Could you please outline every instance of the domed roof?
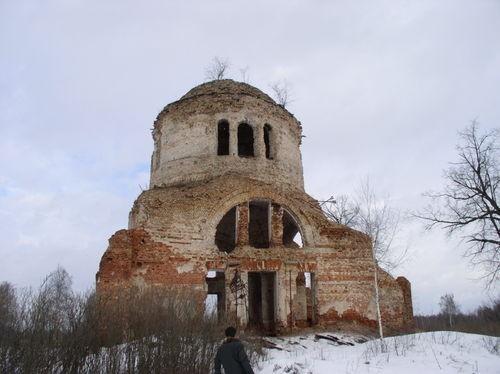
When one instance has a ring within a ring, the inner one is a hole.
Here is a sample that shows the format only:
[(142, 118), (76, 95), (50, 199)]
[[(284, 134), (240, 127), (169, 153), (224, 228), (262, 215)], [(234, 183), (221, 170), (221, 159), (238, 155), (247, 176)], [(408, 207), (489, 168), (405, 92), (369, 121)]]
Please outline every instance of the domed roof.
[(249, 96), (263, 101), (275, 106), (292, 118), (296, 122), (299, 127), (301, 127), (300, 122), (296, 120), (293, 114), (288, 111), (285, 107), (276, 103), (271, 97), (260, 90), (246, 83), (235, 81), (231, 79), (222, 79), (208, 82), (198, 85), (190, 90), (178, 100), (166, 105), (156, 118), (154, 122), (154, 129), (158, 126), (160, 119), (167, 113), (178, 105), (187, 101), (206, 98), (210, 99), (210, 97), (227, 96), (237, 100), (242, 96)]
[(246, 83), (235, 81), (231, 79), (223, 79), (219, 80), (216, 80), (201, 84), (193, 88), (184, 95), (180, 100), (187, 99), (199, 96), (206, 95), (229, 94), (246, 95), (251, 96), (276, 104), (274, 100), (262, 91)]

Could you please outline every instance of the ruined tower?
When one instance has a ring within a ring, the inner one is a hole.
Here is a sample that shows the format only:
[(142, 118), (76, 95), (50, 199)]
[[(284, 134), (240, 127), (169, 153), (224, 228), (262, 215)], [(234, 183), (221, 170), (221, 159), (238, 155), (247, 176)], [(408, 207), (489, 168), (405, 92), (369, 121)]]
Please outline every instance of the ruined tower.
[[(98, 290), (106, 290), (121, 286), (163, 285), (190, 289), (203, 300), (209, 298), (214, 301), (218, 314), (236, 318), (243, 325), (273, 332), (288, 328), (351, 321), (374, 326), (376, 318), (374, 295), (374, 265), (369, 238), (358, 231), (333, 223), (326, 218), (317, 202), (304, 191), (301, 155), (301, 124), (293, 115), (255, 87), (231, 80), (218, 80), (197, 86), (178, 100), (166, 106), (156, 118), (153, 131), (154, 149), (151, 161), (150, 187), (137, 198), (130, 213), (128, 229), (119, 231), (110, 238), (108, 248), (102, 257), (96, 279)], [(396, 279), (379, 269), (382, 317), (386, 326), (401, 330), (413, 320), (410, 284), (404, 277)]]

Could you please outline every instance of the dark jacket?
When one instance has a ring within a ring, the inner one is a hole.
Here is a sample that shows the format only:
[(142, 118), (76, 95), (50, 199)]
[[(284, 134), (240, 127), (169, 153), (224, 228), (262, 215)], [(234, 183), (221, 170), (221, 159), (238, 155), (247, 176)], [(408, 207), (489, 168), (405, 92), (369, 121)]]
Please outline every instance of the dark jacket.
[(238, 339), (232, 338), (227, 338), (219, 348), (215, 358), (215, 374), (221, 374), (221, 364), (224, 368), (225, 374), (254, 374), (249, 362), (248, 358), (245, 352), (243, 344)]

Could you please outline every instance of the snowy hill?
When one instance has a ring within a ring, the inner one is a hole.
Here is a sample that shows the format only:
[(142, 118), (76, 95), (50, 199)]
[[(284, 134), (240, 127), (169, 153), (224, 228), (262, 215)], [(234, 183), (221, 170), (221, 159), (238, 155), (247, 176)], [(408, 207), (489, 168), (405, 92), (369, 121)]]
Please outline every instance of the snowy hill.
[(269, 346), (266, 350), (268, 355), (259, 365), (256, 374), (286, 374), (379, 373), (417, 374), (436, 373), (491, 373), (500, 374), (500, 338), (471, 334), (444, 331), (397, 336), (385, 339), (387, 349), (381, 350), (380, 340), (368, 341), (362, 337), (337, 334), (325, 334), (277, 338), (268, 338)]

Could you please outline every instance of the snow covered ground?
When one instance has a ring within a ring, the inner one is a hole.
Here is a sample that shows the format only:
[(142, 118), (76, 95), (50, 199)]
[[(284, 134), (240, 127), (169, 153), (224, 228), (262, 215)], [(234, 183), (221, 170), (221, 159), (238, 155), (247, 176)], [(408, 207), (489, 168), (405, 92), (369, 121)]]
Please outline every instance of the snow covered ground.
[(417, 374), (436, 373), (491, 373), (500, 374), (500, 338), (489, 337), (480, 335), (452, 332), (432, 332), (385, 338), (387, 349), (381, 350), (380, 340), (363, 342), (363, 337), (324, 333), (319, 338), (313, 334), (304, 336), (275, 338), (267, 338), (270, 346), (274, 344), (275, 348), (266, 349), (268, 355), (254, 372), (261, 374), (289, 374), (380, 373)]

